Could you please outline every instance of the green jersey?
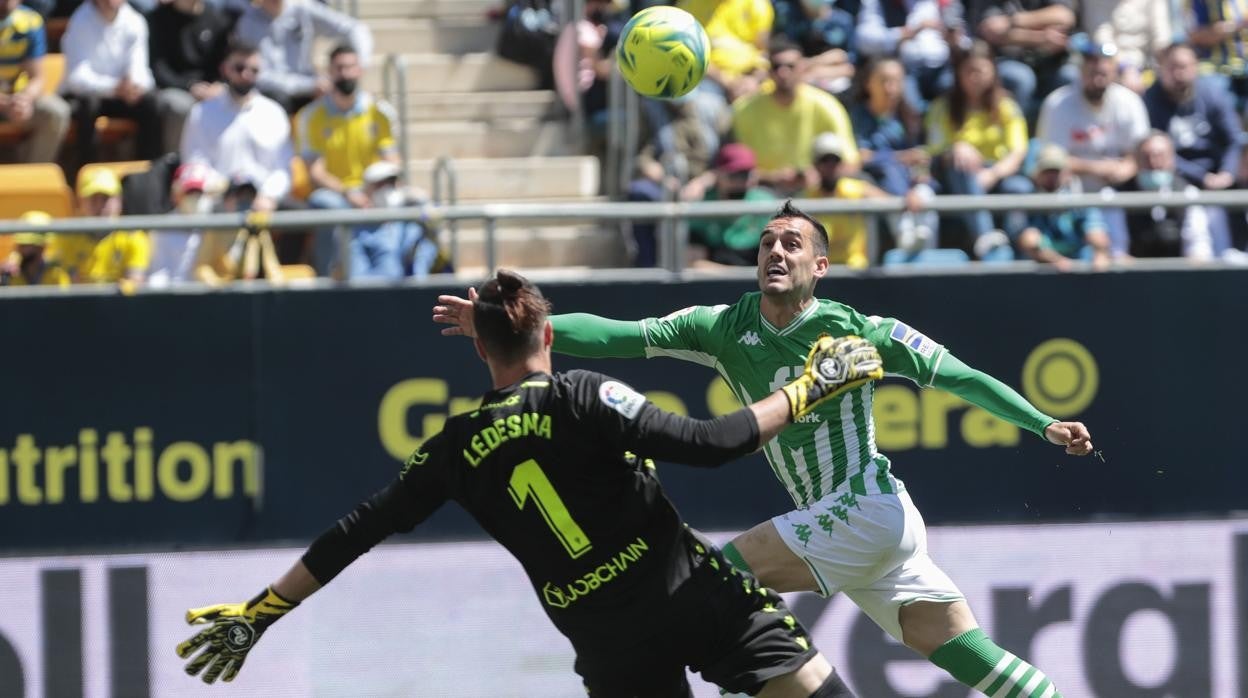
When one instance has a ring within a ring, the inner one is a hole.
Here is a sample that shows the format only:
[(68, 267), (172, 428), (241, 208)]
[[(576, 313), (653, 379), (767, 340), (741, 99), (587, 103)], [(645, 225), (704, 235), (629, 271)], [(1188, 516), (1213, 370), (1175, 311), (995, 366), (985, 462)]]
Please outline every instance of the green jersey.
[[(555, 351), (582, 356), (625, 356), (672, 357), (705, 365), (717, 371), (743, 405), (761, 399), (801, 375), (810, 347), (821, 334), (862, 336), (878, 347), (887, 375), (903, 376), (923, 387), (934, 385), (954, 393), (1004, 419), (1041, 435), (1053, 420), (1040, 412), (1005, 384), (963, 364), (939, 344), (900, 320), (864, 315), (844, 304), (817, 298), (785, 327), (775, 328), (760, 312), (761, 292), (751, 292), (732, 305), (688, 307), (661, 318), (648, 318), (635, 323), (618, 323), (580, 314), (555, 316)], [(807, 507), (832, 493), (878, 494), (898, 492), (902, 485), (891, 473), (889, 459), (877, 450), (872, 412), (873, 381), (825, 403), (764, 446), (765, 455), (778, 479), (783, 483), (798, 507)]]

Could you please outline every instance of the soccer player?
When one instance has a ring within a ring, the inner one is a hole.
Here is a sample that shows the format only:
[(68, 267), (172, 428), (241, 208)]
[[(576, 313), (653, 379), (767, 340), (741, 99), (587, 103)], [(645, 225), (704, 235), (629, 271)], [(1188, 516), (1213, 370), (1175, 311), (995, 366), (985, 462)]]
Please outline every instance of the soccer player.
[(448, 500), (455, 500), (522, 563), (552, 623), (569, 638), (577, 654), (575, 666), (591, 696), (687, 697), (686, 665), (727, 690), (765, 696), (853, 697), (778, 596), (729, 564), (715, 547), (683, 523), (651, 472), (625, 451), (711, 467), (756, 450), (791, 422), (838, 392), (883, 375), (878, 352), (865, 340), (821, 338), (811, 350), (808, 371), (758, 403), (714, 420), (694, 420), (662, 411), (626, 385), (589, 371), (552, 374), (550, 308), (538, 289), (516, 273), (501, 270), (474, 295), (473, 329), (476, 349), (489, 366), (494, 386), (476, 411), (449, 419), (443, 431), (423, 443), (408, 459), (397, 479), (321, 535), (289, 571), (250, 601), (188, 610), (188, 622), (211, 625), (177, 647), (183, 659), (206, 647), (185, 667), (192, 676), (203, 670), (203, 681), (232, 680), (263, 631), (389, 534), (410, 530)]
[[(995, 645), (979, 627), (961, 591), (928, 555), (924, 522), (901, 481), (890, 472), (890, 460), (875, 448), (871, 383), (828, 401), (764, 446), (767, 459), (797, 508), (754, 527), (724, 547), (724, 555), (741, 569), (752, 571), (764, 585), (780, 591), (817, 591), (825, 596), (843, 592), (887, 632), (966, 684), (990, 696), (1051, 697), (1060, 695), (1042, 672)], [(1007, 385), (961, 362), (944, 347), (898, 319), (865, 316), (844, 304), (814, 297), (815, 284), (828, 270), (826, 230), (818, 221), (787, 202), (763, 229), (758, 255), (757, 275), (760, 292), (747, 293), (733, 305), (687, 307), (664, 317), (625, 322), (584, 314), (554, 316), (555, 351), (586, 357), (674, 357), (715, 368), (743, 404), (772, 391), (801, 373), (805, 348), (819, 334), (862, 336), (879, 348), (886, 373), (951, 392), (1005, 420), (1064, 447), (1070, 455), (1088, 455), (1093, 449), (1089, 433), (1081, 422), (1061, 422), (1043, 414)], [(451, 325), (442, 334), (472, 334), (470, 301), (441, 295), (433, 320)]]

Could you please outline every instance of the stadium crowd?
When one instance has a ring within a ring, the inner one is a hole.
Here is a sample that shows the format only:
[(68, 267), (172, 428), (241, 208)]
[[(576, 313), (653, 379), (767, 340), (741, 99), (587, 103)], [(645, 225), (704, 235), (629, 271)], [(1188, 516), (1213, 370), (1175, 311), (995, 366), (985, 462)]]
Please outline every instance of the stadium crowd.
[[(933, 195), (1050, 192), (1217, 190), (1248, 186), (1248, 174), (1240, 165), (1248, 81), (1248, 2), (1191, 0), (1006, 0), (677, 0), (707, 29), (712, 45), (707, 79), (685, 98), (643, 104), (647, 132), (629, 194), (631, 200), (779, 199), (794, 196), (854, 199), (892, 195), (905, 197), (908, 212), (883, 220), (884, 263), (965, 257), (987, 261), (1033, 259), (1064, 270), (1083, 259), (1100, 268), (1141, 256), (1241, 260), (1248, 234), (1242, 215), (1210, 207), (1132, 212), (1109, 208), (1043, 214), (978, 212), (938, 217), (923, 209)], [(753, 264), (759, 224), (744, 220), (691, 222), (691, 256), (705, 264)], [(833, 263), (867, 267), (867, 224), (865, 216), (828, 216)], [(601, 26), (596, 56), (607, 60), (627, 15), (651, 3), (590, 2), (584, 22)], [(638, 266), (657, 261), (653, 227), (635, 227)]]
[[(690, 96), (668, 101), (643, 100), (641, 151), (627, 197), (638, 201), (904, 196), (908, 211), (882, 220), (883, 259), (869, 259), (865, 215), (828, 216), (832, 262), (852, 266), (962, 257), (984, 260), (1033, 259), (1065, 269), (1081, 258), (1101, 268), (1136, 257), (1240, 258), (1248, 240), (1245, 216), (1209, 207), (1131, 212), (1110, 208), (1038, 215), (974, 213), (939, 217), (925, 208), (935, 195), (1248, 188), (1248, 170), (1240, 162), (1248, 94), (1248, 0), (1084, 0), (1007, 0), (677, 0), (704, 24), (712, 43), (708, 76)], [(31, 206), (4, 215), (40, 222), (63, 216), (389, 207), (420, 202), (423, 194), (403, 184), (394, 110), (359, 84), (374, 51), (367, 25), (314, 0), (0, 0), (0, 144), (20, 163), (52, 163), (77, 192), (62, 206)], [(214, 281), (239, 276), (250, 236), (183, 231), (123, 232), (102, 235), (0, 235), (0, 285)], [(346, 230), (332, 228), (266, 237), (271, 259), (305, 275), (402, 278), (450, 268), (430, 231), (420, 224), (394, 222)], [(605, 124), (606, 89), (619, 30), (646, 0), (588, 0), (575, 31), (584, 59), (580, 76), (591, 132)], [(751, 264), (761, 224), (748, 219), (692, 221), (691, 258), (698, 264)], [(655, 228), (634, 225), (636, 266), (656, 264)], [(546, 4), (543, 0), (510, 0), (498, 15), (506, 30), (510, 9)], [(319, 68), (313, 45), (319, 39), (334, 44)], [(5, 182), (34, 176), (22, 169)]]
[[(315, 0), (258, 0), (253, 3), (160, 0), (145, 7), (118, 0), (22, 4), (17, 0), (0, 0), (0, 135), (19, 163), (52, 163), (77, 192), (58, 213), (97, 216), (332, 208), (395, 207), (417, 202), (422, 194), (403, 185), (395, 134), (398, 127), (391, 107), (359, 85), (373, 50), (368, 26)], [(118, 231), (106, 234), (20, 234), (0, 237), (0, 285), (217, 281), (239, 276), (250, 233), (185, 231)], [(281, 261), (299, 273), (329, 275), (339, 265), (354, 278), (420, 276), (447, 264), (420, 224), (393, 222), (357, 227), (338, 236), (334, 229), (259, 238), (270, 255), (254, 274), (271, 273)], [(317, 70), (313, 44), (318, 39), (335, 42), (324, 70)], [(21, 219), (46, 224), (54, 219), (47, 210), (20, 211)], [(16, 170), (9, 181), (45, 170)], [(133, 160), (109, 163), (125, 152)]]

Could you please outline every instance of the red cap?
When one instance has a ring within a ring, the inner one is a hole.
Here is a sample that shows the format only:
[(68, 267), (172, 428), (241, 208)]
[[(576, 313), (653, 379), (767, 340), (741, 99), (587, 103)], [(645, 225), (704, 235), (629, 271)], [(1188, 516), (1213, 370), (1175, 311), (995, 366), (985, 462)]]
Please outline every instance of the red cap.
[(722, 146), (716, 159), (715, 168), (727, 173), (745, 172), (754, 169), (757, 163), (755, 153), (747, 146), (740, 143), (730, 143)]
[(219, 187), (214, 186), (219, 178), (212, 168), (202, 163), (195, 162), (184, 164), (178, 167), (174, 175), (174, 188), (181, 193), (210, 191)]

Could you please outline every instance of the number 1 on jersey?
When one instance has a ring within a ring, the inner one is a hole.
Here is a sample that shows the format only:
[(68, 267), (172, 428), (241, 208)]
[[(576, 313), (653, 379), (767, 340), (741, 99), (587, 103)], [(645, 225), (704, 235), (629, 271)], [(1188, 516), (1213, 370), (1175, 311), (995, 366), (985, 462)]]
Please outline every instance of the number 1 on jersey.
[(542, 516), (570, 556), (574, 559), (589, 551), (592, 545), (585, 533), (572, 517), (551, 483), (536, 461), (530, 458), (516, 466), (510, 478), (508, 490), (518, 508), (523, 509), (526, 502), (531, 496)]

